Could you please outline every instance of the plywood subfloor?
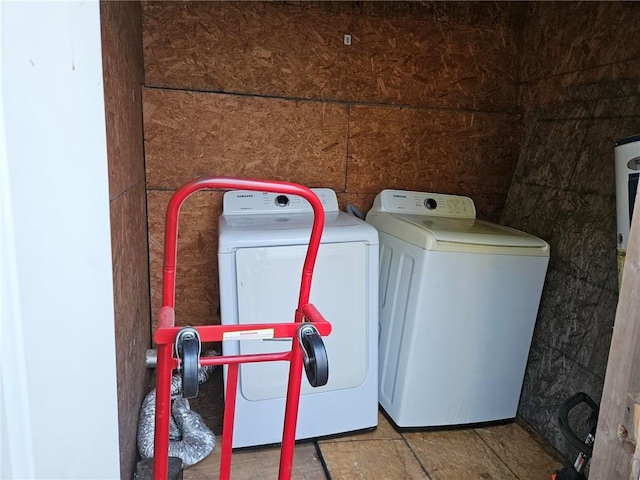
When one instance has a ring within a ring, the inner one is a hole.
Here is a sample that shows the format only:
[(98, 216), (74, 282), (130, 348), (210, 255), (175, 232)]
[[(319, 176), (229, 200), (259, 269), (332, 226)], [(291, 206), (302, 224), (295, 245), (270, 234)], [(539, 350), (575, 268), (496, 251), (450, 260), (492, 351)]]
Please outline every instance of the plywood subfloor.
[[(503, 480), (548, 480), (554, 471), (562, 467), (560, 455), (520, 422), (490, 427), (405, 433), (397, 432), (381, 413), (376, 431), (318, 441), (318, 448), (312, 443), (300, 443), (296, 447), (292, 479), (300, 480), (358, 480), (362, 479), (395, 480), (425, 479), (438, 480), (482, 479)], [(266, 479), (276, 479), (280, 449), (272, 447), (248, 449), (233, 453), (232, 476), (233, 480)], [(202, 480), (217, 479), (220, 459), (220, 444), (213, 453), (202, 462), (184, 471), (184, 480)], [(323, 469), (321, 457), (324, 461), (330, 476)]]

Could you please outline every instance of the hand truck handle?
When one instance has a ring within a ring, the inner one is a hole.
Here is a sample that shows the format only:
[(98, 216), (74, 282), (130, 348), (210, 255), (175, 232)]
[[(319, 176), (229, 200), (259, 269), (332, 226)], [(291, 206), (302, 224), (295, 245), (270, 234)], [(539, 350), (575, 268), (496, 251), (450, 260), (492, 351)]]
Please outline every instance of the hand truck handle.
[[(173, 194), (167, 209), (165, 225), (163, 275), (162, 307), (174, 308), (175, 298), (175, 286), (179, 211), (182, 204), (189, 196), (197, 191), (205, 189), (217, 189), (230, 190), (239, 189), (296, 195), (300, 196), (309, 202), (313, 209), (314, 219), (307, 251), (303, 267), (299, 300), (295, 320), (300, 323), (303, 315), (302, 308), (308, 304), (313, 271), (324, 225), (324, 210), (321, 202), (315, 194), (308, 188), (298, 184), (288, 182), (224, 177), (202, 177), (193, 180), (182, 186)], [(172, 318), (171, 324), (162, 326), (174, 326)]]

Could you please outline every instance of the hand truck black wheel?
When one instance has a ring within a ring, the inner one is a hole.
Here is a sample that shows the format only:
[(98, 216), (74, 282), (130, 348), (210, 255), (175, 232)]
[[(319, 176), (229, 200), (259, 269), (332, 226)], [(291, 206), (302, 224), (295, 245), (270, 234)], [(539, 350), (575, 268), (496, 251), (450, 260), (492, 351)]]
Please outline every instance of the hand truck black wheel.
[(327, 384), (329, 372), (327, 354), (325, 346), (321, 336), (313, 325), (307, 323), (302, 325), (298, 331), (298, 336), (303, 353), (304, 365), (306, 375), (309, 382), (312, 387), (319, 387)]
[(183, 398), (195, 398), (198, 394), (199, 388), (198, 375), (199, 361), (201, 346), (199, 335), (196, 329), (192, 327), (186, 327), (181, 329), (176, 338), (176, 350), (177, 356), (181, 361), (179, 368), (182, 380), (182, 394)]

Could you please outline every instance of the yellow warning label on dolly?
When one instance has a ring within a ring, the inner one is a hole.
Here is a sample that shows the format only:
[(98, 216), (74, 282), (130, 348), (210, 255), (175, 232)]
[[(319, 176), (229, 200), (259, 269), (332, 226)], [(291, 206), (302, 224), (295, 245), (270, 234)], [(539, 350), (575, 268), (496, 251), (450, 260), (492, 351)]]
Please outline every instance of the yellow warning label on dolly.
[(245, 330), (241, 331), (227, 332), (223, 333), (223, 341), (230, 340), (247, 340), (266, 339), (270, 339), (274, 338), (274, 329), (270, 328), (269, 329), (265, 329)]

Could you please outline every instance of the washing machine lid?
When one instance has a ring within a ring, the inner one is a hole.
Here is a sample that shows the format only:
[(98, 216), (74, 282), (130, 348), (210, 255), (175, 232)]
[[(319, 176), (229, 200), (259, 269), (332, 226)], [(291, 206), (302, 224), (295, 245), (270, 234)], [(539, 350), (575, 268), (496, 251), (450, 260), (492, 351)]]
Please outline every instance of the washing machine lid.
[[(268, 192), (259, 192), (234, 190), (226, 192), (223, 199), (223, 212), (219, 219), (219, 254), (229, 253), (241, 248), (308, 244), (313, 218), (311, 205), (301, 197), (294, 195), (281, 195)], [(376, 229), (369, 224), (354, 216), (338, 210), (337, 196), (332, 189), (312, 189), (321, 201), (325, 210), (325, 223), (321, 242), (326, 243), (364, 242), (370, 245), (378, 245), (378, 234)]]
[(367, 215), (367, 222), (375, 226), (377, 230), (406, 241), (427, 250), (453, 251), (475, 253), (488, 253), (541, 256), (549, 256), (549, 246), (545, 241), (534, 236), (508, 227), (476, 219), (472, 200), (466, 197), (420, 192), (409, 192), (393, 190), (386, 190), (377, 196), (373, 207)]

